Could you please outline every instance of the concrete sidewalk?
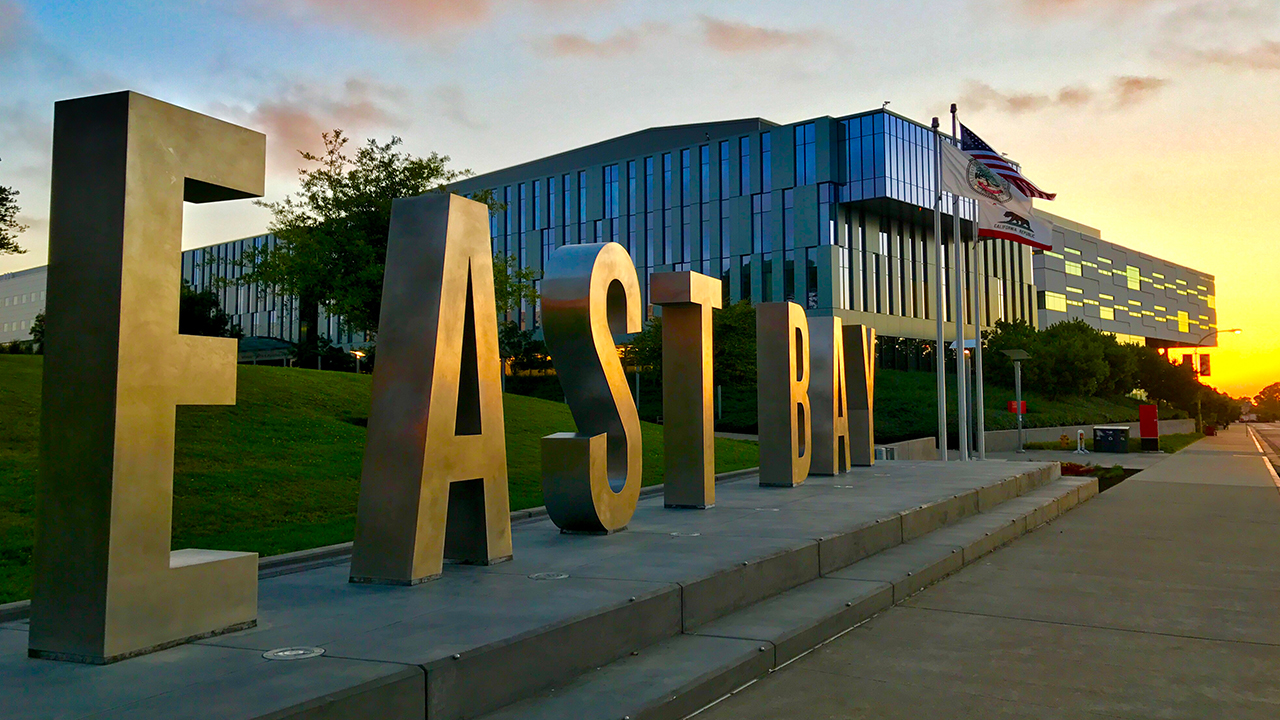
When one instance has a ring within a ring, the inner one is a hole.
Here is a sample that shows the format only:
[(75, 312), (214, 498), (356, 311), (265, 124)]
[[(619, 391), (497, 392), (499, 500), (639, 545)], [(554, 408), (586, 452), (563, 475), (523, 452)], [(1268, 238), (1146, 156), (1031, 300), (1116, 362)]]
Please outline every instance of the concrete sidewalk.
[(1205, 439), (1130, 479), (1043, 530), (1018, 541), (700, 713), (697, 720), (769, 718), (1273, 718), (1280, 717), (1280, 509), (1280, 487), (1244, 427), (1237, 426), (1217, 437)]

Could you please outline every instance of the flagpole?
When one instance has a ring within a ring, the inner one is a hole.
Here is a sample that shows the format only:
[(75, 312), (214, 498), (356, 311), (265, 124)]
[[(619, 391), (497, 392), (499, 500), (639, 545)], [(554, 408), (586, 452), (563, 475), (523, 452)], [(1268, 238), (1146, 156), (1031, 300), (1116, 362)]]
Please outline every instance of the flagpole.
[(945, 359), (944, 322), (945, 297), (942, 289), (946, 271), (944, 266), (941, 215), (942, 186), (941, 173), (941, 137), (939, 133), (939, 119), (934, 117), (932, 123), (935, 146), (935, 192), (934, 215), (935, 263), (935, 282), (936, 350), (935, 354), (938, 425), (937, 435), (938, 459), (944, 462), (948, 461)]
[[(964, 462), (969, 460), (970, 437), (972, 430), (969, 413), (967, 392), (968, 378), (965, 354), (965, 292), (964, 253), (961, 235), (960, 204), (958, 195), (952, 193), (952, 204), (954, 252), (952, 259), (954, 274), (953, 311), (956, 329), (957, 369), (957, 407), (959, 438), (959, 459)], [(958, 137), (956, 107), (952, 104), (953, 137)]]
[[(975, 252), (972, 306), (975, 314), (975, 352), (974, 356), (975, 388), (976, 397), (974, 403), (976, 422), (976, 449), (977, 459), (986, 460), (985, 437), (984, 379), (983, 372), (983, 349), (981, 325), (985, 308), (990, 299), (985, 292), (980, 292), (980, 288), (985, 289), (987, 276), (987, 258), (982, 241), (979, 237), (979, 225), (976, 217), (973, 224), (973, 232), (975, 239)], [(981, 267), (977, 264), (980, 256)]]

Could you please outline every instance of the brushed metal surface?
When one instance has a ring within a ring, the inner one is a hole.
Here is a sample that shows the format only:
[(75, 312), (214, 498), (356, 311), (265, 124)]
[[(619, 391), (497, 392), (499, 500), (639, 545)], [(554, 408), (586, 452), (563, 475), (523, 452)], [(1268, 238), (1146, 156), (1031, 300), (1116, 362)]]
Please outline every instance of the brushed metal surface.
[(627, 251), (618, 243), (561, 246), (551, 254), (543, 279), (541, 303), (545, 339), (578, 432), (559, 433), (542, 438), (542, 485), (549, 518), (565, 532), (609, 533), (624, 529), (634, 513), (642, 479), (642, 442), (637, 411), (617, 352), (614, 336), (641, 331), (640, 288), (635, 268)]
[(844, 329), (844, 358), (847, 378), (846, 387), (848, 401), (851, 460), (853, 466), (874, 466), (874, 393), (876, 329), (863, 325), (850, 325)]
[(492, 564), (512, 557), (510, 515), (497, 324), (487, 206), (458, 196), (436, 193), (394, 201), (390, 225), (368, 438), (364, 457), (351, 571), (351, 581), (411, 585), (441, 575), (444, 559), (475, 564)]
[(715, 505), (714, 403), (712, 310), (723, 306), (721, 280), (695, 272), (667, 272), (650, 275), (650, 301), (662, 307), (664, 478), (664, 502), (667, 507), (706, 508)]
[(810, 356), (809, 325), (803, 309), (794, 303), (778, 302), (757, 304), (757, 346), (758, 410), (760, 461), (760, 484), (766, 486), (796, 486), (803, 483), (808, 474), (812, 458), (811, 413), (809, 394), (810, 376)]
[(813, 410), (812, 430), (813, 440), (813, 454), (811, 473), (833, 475), (845, 472), (850, 468), (850, 440), (847, 388), (848, 383), (844, 355), (844, 327), (839, 317), (815, 317), (809, 319), (811, 338), (811, 361), (812, 381), (810, 385), (810, 399)]
[(55, 105), (50, 224), (50, 248), (36, 539), (29, 655), (102, 664), (254, 623), (257, 612), (257, 555), (252, 553), (171, 549), (176, 405), (234, 405), (236, 390), (236, 339), (180, 336), (178, 326), (183, 204), (261, 197), (265, 178), (265, 137), (258, 133), (128, 91), (64, 101)]

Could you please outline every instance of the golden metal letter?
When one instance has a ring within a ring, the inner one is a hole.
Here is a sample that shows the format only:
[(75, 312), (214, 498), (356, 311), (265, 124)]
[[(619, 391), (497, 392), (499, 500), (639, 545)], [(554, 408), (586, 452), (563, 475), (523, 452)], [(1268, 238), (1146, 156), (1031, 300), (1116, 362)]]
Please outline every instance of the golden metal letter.
[(177, 405), (235, 403), (236, 340), (178, 335), (182, 202), (209, 202), (262, 196), (265, 172), (265, 136), (131, 91), (58, 102), (55, 107), (41, 458), (29, 655), (102, 664), (255, 623), (258, 561), (256, 554), (205, 550), (171, 550), (175, 411)]
[(757, 304), (757, 339), (758, 411), (761, 485), (791, 487), (803, 483), (809, 472), (812, 457), (811, 416), (809, 395), (810, 375), (810, 348), (808, 323), (802, 308), (791, 302)]
[(844, 341), (848, 399), (849, 403), (849, 421), (851, 456), (851, 464), (855, 466), (872, 466), (874, 462), (874, 389), (876, 332), (873, 328), (862, 325), (851, 325), (844, 331)]
[(351, 573), (351, 581), (410, 585), (440, 576), (444, 558), (482, 565), (500, 562), (512, 556), (505, 441), (492, 260), (486, 205), (454, 195), (432, 194), (394, 201), (389, 235), (369, 430), (364, 460)]
[(662, 306), (663, 362), (664, 499), (666, 507), (707, 508), (715, 504), (712, 309), (722, 307), (721, 280), (694, 272), (653, 273), (650, 279), (650, 298), (654, 304)]
[(811, 471), (816, 474), (834, 475), (846, 472), (850, 466), (850, 440), (847, 385), (844, 348), (845, 344), (843, 324), (838, 317), (817, 317), (809, 319), (812, 351), (811, 367), (813, 380), (809, 388), (813, 412), (812, 430), (813, 440), (813, 456)]
[(561, 246), (551, 254), (542, 285), (542, 308), (544, 335), (578, 432), (553, 434), (542, 439), (542, 485), (548, 514), (556, 525), (566, 532), (609, 533), (624, 529), (635, 511), (642, 478), (642, 450), (639, 419), (615, 346), (614, 335), (641, 330), (640, 290), (636, 270), (626, 250), (616, 243)]

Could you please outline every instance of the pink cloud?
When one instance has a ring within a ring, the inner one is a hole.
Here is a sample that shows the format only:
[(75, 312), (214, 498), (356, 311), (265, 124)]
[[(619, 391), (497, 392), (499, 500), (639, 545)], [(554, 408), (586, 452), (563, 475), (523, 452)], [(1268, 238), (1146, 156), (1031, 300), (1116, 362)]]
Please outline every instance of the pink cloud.
[(1027, 92), (1002, 92), (985, 83), (970, 81), (960, 103), (963, 108), (978, 111), (990, 109), (1015, 115), (1034, 112), (1052, 108), (1073, 108), (1096, 107), (1116, 109), (1135, 105), (1155, 95), (1169, 83), (1167, 79), (1152, 77), (1122, 76), (1113, 79), (1107, 89), (1102, 91), (1082, 85), (1064, 87), (1056, 91), (1039, 93)]
[(1236, 68), (1259, 70), (1280, 70), (1280, 42), (1265, 40), (1254, 46), (1241, 49), (1226, 49), (1202, 51), (1193, 51), (1189, 54), (1192, 59), (1206, 64), (1219, 65)]
[(812, 45), (820, 38), (820, 34), (814, 31), (793, 31), (762, 27), (740, 22), (722, 20), (703, 15), (700, 18), (706, 43), (712, 48), (725, 53), (747, 53), (777, 50), (785, 48), (804, 47)]
[(0, 0), (0, 53), (17, 45), (26, 23), (25, 12), (22, 6), (11, 0)]
[(336, 89), (304, 82), (294, 82), (280, 89), (277, 93), (249, 108), (223, 107), (215, 109), (215, 113), (267, 134), (268, 159), (273, 172), (293, 173), (299, 164), (299, 151), (317, 152), (322, 149), (321, 133), (339, 128), (351, 135), (397, 122), (395, 111), (402, 92), (397, 88), (352, 77)]
[(542, 10), (585, 8), (607, 4), (611, 0), (378, 0), (374, 2), (354, 0), (244, 0), (249, 11), (284, 17), (299, 23), (354, 27), (366, 31), (404, 36), (433, 35), (448, 31), (479, 26), (491, 20), (499, 9), (514, 7), (523, 4)]
[(668, 33), (669, 27), (662, 23), (647, 23), (635, 28), (626, 28), (613, 35), (596, 40), (579, 34), (559, 34), (549, 37), (540, 47), (541, 53), (554, 57), (573, 57), (608, 58), (636, 52), (646, 40)]

